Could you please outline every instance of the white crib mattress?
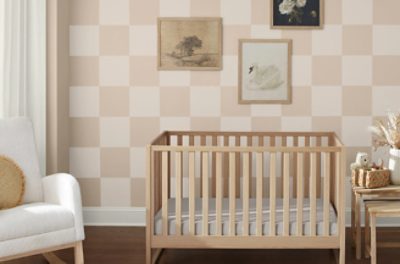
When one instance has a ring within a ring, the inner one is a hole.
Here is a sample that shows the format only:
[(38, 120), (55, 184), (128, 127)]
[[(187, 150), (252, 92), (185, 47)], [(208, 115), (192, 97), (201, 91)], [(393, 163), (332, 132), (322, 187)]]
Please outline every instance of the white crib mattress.
[[(276, 225), (276, 235), (283, 235), (283, 199), (276, 199), (276, 217), (275, 221)], [(216, 202), (214, 198), (209, 198), (209, 235), (216, 235)], [(195, 202), (195, 231), (196, 235), (202, 235), (202, 198), (197, 198)], [(169, 234), (172, 235), (176, 234), (175, 225), (176, 220), (175, 213), (175, 199), (171, 198), (168, 202), (168, 220)], [(309, 199), (303, 199), (303, 235), (310, 235), (310, 204)], [(189, 202), (188, 198), (182, 198), (182, 232), (184, 235), (189, 233)], [(250, 199), (249, 212), (249, 235), (256, 235), (256, 199)], [(229, 199), (223, 199), (222, 222), (222, 231), (223, 235), (228, 235), (229, 229)], [(236, 199), (236, 235), (241, 235), (243, 232), (243, 226), (242, 222), (243, 212), (242, 208), (243, 202), (241, 199)], [(297, 218), (296, 199), (290, 199), (290, 235), (296, 235)], [(317, 212), (316, 221), (317, 225), (316, 229), (317, 235), (323, 236), (323, 199), (317, 199)], [(263, 199), (263, 235), (268, 236), (270, 232), (269, 227), (269, 207), (270, 203), (269, 199)], [(337, 216), (331, 203), (330, 206), (329, 223), (330, 235), (337, 235)], [(162, 234), (162, 220), (161, 211), (158, 211), (155, 218), (155, 228), (154, 232), (157, 236)]]

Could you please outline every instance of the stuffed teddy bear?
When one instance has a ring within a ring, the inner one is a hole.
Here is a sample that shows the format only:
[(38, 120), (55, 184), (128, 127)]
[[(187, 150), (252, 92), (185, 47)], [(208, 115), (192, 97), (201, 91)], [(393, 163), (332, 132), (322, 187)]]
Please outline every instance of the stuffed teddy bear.
[(369, 156), (367, 153), (363, 152), (358, 152), (356, 157), (356, 161), (355, 162), (350, 165), (352, 166), (350, 166), (352, 170), (359, 169), (366, 169), (370, 167), (370, 161)]

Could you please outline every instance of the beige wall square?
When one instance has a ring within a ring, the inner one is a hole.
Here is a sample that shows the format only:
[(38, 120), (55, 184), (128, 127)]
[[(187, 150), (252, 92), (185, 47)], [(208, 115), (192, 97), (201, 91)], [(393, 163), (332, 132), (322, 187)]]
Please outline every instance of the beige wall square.
[(99, 55), (99, 30), (98, 26), (70, 26), (70, 30), (69, 32), (70, 36), (69, 41), (70, 39), (70, 56), (95, 56)]
[(269, 26), (264, 25), (266, 24), (256, 25), (252, 24), (251, 27), (251, 37), (254, 38), (274, 39), (279, 39), (281, 38), (284, 31), (282, 30), (270, 29)]
[(282, 105), (251, 105), (251, 115), (254, 116), (259, 116), (263, 117), (268, 116), (281, 116), (282, 114)]
[(190, 88), (186, 87), (162, 87), (160, 90), (160, 112), (161, 116), (190, 116)]
[(306, 116), (311, 114), (311, 88), (307, 86), (297, 86), (292, 88), (292, 97), (293, 95), (292, 103), (287, 105), (282, 105), (282, 114), (285, 116)]
[(213, 17), (220, 17), (220, 0), (191, 0), (190, 3), (190, 11), (191, 9), (190, 15), (196, 17), (202, 17), (206, 16)]
[(181, 130), (186, 131), (190, 130), (190, 118), (188, 117), (163, 117), (161, 118), (160, 119), (160, 131), (172, 131)]
[(147, 1), (139, 0), (131, 0), (130, 7), (130, 20), (131, 24), (140, 25), (144, 24), (147, 25), (156, 24), (158, 15), (159, 15), (159, 0), (145, 0)]
[[(133, 178), (146, 178), (146, 148), (142, 147), (135, 147), (130, 149), (130, 156), (131, 164), (130, 169), (131, 167), (130, 176)], [(148, 142), (149, 145), (152, 142)]]
[(342, 22), (342, 1), (334, 0), (324, 0), (325, 11), (324, 14), (324, 23), (327, 24), (341, 24)]
[[(349, 0), (344, 0), (343, 2), (342, 0), (343, 10), (343, 24), (372, 24), (373, 18), (373, 0), (355, 0), (347, 1)], [(357, 12), (357, 10), (359, 11), (361, 12)]]
[(312, 51), (312, 31), (287, 30), (283, 30), (285, 31), (282, 31), (282, 38), (289, 39), (293, 40), (292, 41), (293, 53), (295, 55), (311, 55)]
[(400, 90), (398, 86), (375, 86), (372, 90), (372, 99), (373, 115), (376, 116), (383, 116), (387, 114), (387, 111), (391, 111), (389, 110), (395, 111), (399, 110), (399, 106)]
[(190, 72), (188, 71), (160, 71), (159, 74), (160, 82), (160, 86), (168, 87), (169, 86), (189, 86), (190, 84)]
[(100, 116), (129, 116), (129, 87), (100, 87)]
[(221, 16), (222, 16), (224, 20), (224, 24), (231, 25), (247, 25), (251, 24), (251, 16), (252, 12), (251, 1), (245, 0), (221, 0)]
[(292, 56), (292, 85), (295, 86), (311, 86), (311, 78), (312, 74), (311, 69), (312, 69), (311, 62), (311, 56)]
[(363, 117), (343, 117), (342, 122), (342, 137), (343, 143), (347, 146), (359, 147), (362, 146), (370, 146), (372, 141), (371, 140), (371, 134), (368, 130), (368, 127), (372, 125), (372, 118), (369, 116), (365, 116)]
[(100, 67), (99, 65), (100, 76), (99, 81), (101, 86), (129, 86), (129, 57), (114, 56), (110, 57), (100, 57)]
[(238, 57), (236, 56), (231, 56), (225, 55), (227, 56), (223, 56), (223, 68), (220, 73), (221, 75), (221, 85), (224, 86), (235, 86), (237, 85), (238, 63)]
[(372, 114), (372, 88), (369, 86), (344, 86), (343, 89), (343, 96), (342, 100), (343, 106), (343, 115), (350, 116), (367, 116)]
[(389, 25), (391, 26), (373, 26), (373, 55), (400, 55), (400, 26), (395, 26)]
[(323, 30), (316, 30), (312, 32), (312, 51), (313, 55), (340, 55), (342, 52), (342, 26), (336, 25), (325, 25)]
[(180, 16), (186, 17), (190, 16), (190, 1), (188, 0), (159, 0), (160, 6), (160, 16), (163, 17), (182, 17)]
[(130, 135), (131, 141), (131, 147), (143, 147), (148, 144), (160, 134), (160, 118), (145, 118), (135, 117), (130, 119), (131, 127)]
[(70, 148), (69, 153), (69, 166), (70, 172), (74, 177), (79, 178), (96, 178), (100, 177), (100, 152), (99, 148)]
[(191, 79), (190, 84), (193, 86), (216, 86), (220, 84), (220, 72), (218, 71), (193, 71), (189, 74), (191, 75)]
[(198, 131), (219, 131), (220, 129), (220, 118), (218, 117), (192, 117), (191, 120), (191, 130)]
[(252, 10), (251, 20), (252, 24), (268, 24), (270, 20), (270, 6), (269, 1), (259, 0), (251, 0)]
[(342, 59), (343, 69), (342, 67), (343, 73), (343, 85), (372, 85), (372, 56), (343, 56)]
[(130, 87), (130, 116), (160, 116), (160, 87), (154, 87), (148, 86), (146, 87)]
[(238, 104), (238, 88), (236, 87), (231, 87), (225, 86), (220, 88), (221, 90), (221, 114), (224, 116), (249, 116), (251, 112), (251, 110), (250, 105), (242, 105)]
[(373, 11), (374, 23), (377, 24), (387, 24), (385, 25), (395, 24), (399, 25), (400, 23), (400, 16), (398, 15), (398, 11), (400, 8), (400, 2), (397, 0), (380, 0), (376, 1), (377, 0), (373, 1)]
[(131, 206), (136, 207), (144, 207), (146, 204), (145, 198), (146, 188), (146, 183), (145, 179), (135, 178), (136, 179), (131, 179), (131, 194), (132, 198), (131, 202)]
[(82, 203), (84, 207), (97, 207), (101, 206), (101, 202), (100, 193), (101, 193), (100, 188), (100, 179), (77, 179), (79, 183), (82, 199)]
[(100, 26), (100, 54), (103, 56), (110, 56), (127, 55), (129, 51), (129, 26)]
[(98, 57), (69, 57), (69, 81), (71, 86), (97, 86), (99, 82), (99, 61)]
[(101, 148), (100, 154), (101, 166), (101, 177), (114, 177), (121, 178), (130, 177), (130, 153), (129, 148)]
[(130, 123), (128, 117), (102, 117), (100, 120), (100, 143), (101, 147), (130, 147)]
[(343, 55), (370, 55), (372, 52), (372, 26), (368, 25), (347, 25), (343, 27)]
[(342, 86), (312, 86), (312, 116), (338, 116), (342, 115)]
[(342, 128), (342, 119), (343, 118), (339, 117), (323, 116), (325, 117), (312, 117), (312, 130), (315, 131), (332, 131), (336, 133), (339, 137), (341, 136)]
[(340, 56), (314, 56), (312, 63), (312, 79), (313, 85), (341, 85), (342, 79), (342, 65)]
[(100, 24), (105, 25), (128, 25), (130, 16), (129, 15), (130, 6), (129, 0), (98, 0), (100, 1), (99, 16)]
[(221, 92), (220, 87), (200, 87), (196, 86), (190, 88), (190, 109), (191, 116), (221, 116)]
[(311, 131), (312, 125), (311, 117), (282, 117), (281, 122), (282, 122), (281, 127), (282, 125), (282, 131)]
[(400, 85), (400, 76), (399, 72), (400, 66), (400, 56), (374, 56), (373, 61), (373, 85), (384, 85), (389, 86), (396, 85)]
[(70, 110), (69, 117), (95, 117), (99, 116), (99, 87), (74, 86), (70, 87), (69, 94), (69, 101), (70, 105), (69, 110)]
[(99, 22), (99, 0), (70, 0), (70, 9), (69, 14), (70, 18), (69, 20), (71, 25), (97, 25)]
[(138, 26), (130, 26), (130, 54), (140, 56), (157, 56), (157, 27), (154, 25), (142, 25)]
[(144, 56), (135, 56), (130, 58), (130, 80), (131, 86), (159, 86), (159, 76), (157, 68), (157, 64), (156, 57)]
[(281, 131), (281, 119), (278, 117), (253, 117), (251, 121), (252, 125), (251, 130), (254, 131)]
[(249, 39), (251, 34), (250, 25), (226, 25), (223, 29), (223, 54), (226, 55), (237, 55), (238, 53), (238, 47), (239, 39)]
[(131, 204), (131, 189), (130, 178), (101, 178), (101, 207), (129, 207)]
[(249, 117), (222, 117), (221, 120), (221, 130), (224, 131), (250, 131), (251, 129), (251, 118)]
[(70, 133), (70, 147), (98, 147), (100, 142), (99, 129), (99, 118), (70, 118), (69, 128), (70, 130), (69, 135)]

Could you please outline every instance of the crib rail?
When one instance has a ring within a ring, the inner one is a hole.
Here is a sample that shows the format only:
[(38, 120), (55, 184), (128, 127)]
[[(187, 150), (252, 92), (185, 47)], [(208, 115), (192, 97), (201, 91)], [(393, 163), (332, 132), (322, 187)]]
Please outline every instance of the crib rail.
[[(312, 238), (315, 245), (327, 238), (336, 238), (325, 245), (339, 247), (339, 234), (344, 228), (344, 178), (343, 171), (345, 156), (344, 147), (334, 133), (328, 132), (192, 132), (164, 132), (148, 148), (148, 171), (147, 192), (148, 222), (151, 237), (161, 247), (165, 238), (176, 247), (186, 247), (196, 244), (191, 238), (210, 243), (216, 238), (237, 238), (274, 237), (278, 239), (287, 237)], [(337, 232), (331, 230), (331, 203), (336, 213)], [(155, 220), (157, 212), (161, 213), (161, 233), (157, 233)], [(277, 230), (278, 217), (282, 217), (283, 230)], [(169, 221), (172, 214), (174, 221), (174, 229)], [(322, 206), (322, 217), (318, 212), (318, 206)], [(250, 201), (255, 202), (255, 208), (250, 208)], [(254, 222), (255, 228), (251, 229), (249, 223)], [(268, 217), (268, 224), (264, 221), (263, 217)], [(213, 231), (209, 222), (213, 220)], [(294, 225), (292, 212), (295, 212)], [(303, 224), (306, 218), (309, 224)], [(188, 203), (184, 207), (184, 199)]]

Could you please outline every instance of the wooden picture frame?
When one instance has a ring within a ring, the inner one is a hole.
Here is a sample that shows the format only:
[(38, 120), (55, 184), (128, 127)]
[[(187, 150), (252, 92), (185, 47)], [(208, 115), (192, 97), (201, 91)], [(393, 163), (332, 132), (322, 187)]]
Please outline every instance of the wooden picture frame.
[(238, 100), (239, 104), (290, 104), (292, 100), (291, 67), (292, 45), (292, 40), (286, 39), (240, 39), (239, 42), (238, 95)]
[(216, 17), (195, 17), (191, 18), (173, 17), (167, 18), (158, 18), (158, 70), (171, 70), (180, 71), (184, 70), (195, 71), (214, 71), (222, 69), (222, 18)]
[[(324, 0), (270, 0), (270, 27), (273, 29), (322, 29), (324, 21)], [(300, 1), (299, 4), (296, 2)]]

